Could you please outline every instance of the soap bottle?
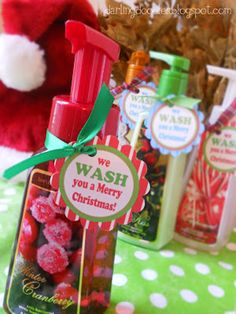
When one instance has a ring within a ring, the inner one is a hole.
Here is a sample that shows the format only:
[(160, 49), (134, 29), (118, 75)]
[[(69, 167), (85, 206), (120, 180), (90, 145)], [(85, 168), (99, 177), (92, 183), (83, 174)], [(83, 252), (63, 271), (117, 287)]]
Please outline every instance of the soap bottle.
[[(135, 124), (135, 117), (131, 116), (126, 108), (126, 104), (130, 96), (136, 97), (140, 95), (135, 94), (131, 91), (127, 90), (123, 94), (118, 101), (118, 104), (121, 110), (121, 120), (119, 126), (119, 140), (121, 144), (131, 143), (130, 142), (133, 135), (133, 130), (132, 125)], [(125, 82), (126, 84), (130, 84), (134, 78), (135, 78), (144, 70), (145, 66), (149, 64), (150, 60), (149, 55), (145, 51), (139, 50), (132, 53), (130, 58), (128, 62), (127, 73), (126, 71)], [(137, 86), (137, 88), (142, 88), (145, 84), (146, 89), (146, 81), (141, 86)]]
[[(194, 248), (211, 251), (217, 251), (223, 247), (226, 243), (234, 226), (236, 219), (236, 204), (235, 200), (236, 182), (236, 167), (231, 165), (236, 164), (236, 148), (236, 116), (235, 114), (225, 126), (216, 132), (205, 131), (202, 137), (195, 161), (190, 167), (192, 172), (190, 177), (178, 211), (174, 239)], [(223, 101), (221, 106), (215, 105), (210, 116), (208, 124), (213, 125), (225, 111), (230, 106), (236, 102), (236, 71), (229, 69), (208, 65), (207, 68), (209, 74), (221, 76), (228, 79), (228, 84), (225, 93)], [(222, 143), (219, 151), (219, 145), (208, 149), (211, 139), (218, 143)], [(227, 139), (235, 143), (234, 147), (227, 147)], [(218, 162), (219, 158), (223, 160)]]
[[(109, 306), (112, 273), (116, 240), (116, 231), (106, 232), (99, 229), (92, 231), (83, 230), (79, 221), (69, 221), (64, 214), (65, 209), (55, 204), (54, 199), (55, 190), (50, 186), (50, 179), (54, 170), (54, 162), (50, 161), (39, 165), (30, 170), (24, 196), (21, 215), (6, 287), (4, 306), (6, 313), (16, 313), (20, 314), (33, 313), (70, 314), (101, 313)], [(53, 135), (66, 142), (76, 141), (77, 137), (87, 120), (92, 110), (96, 98), (103, 83), (109, 84), (112, 63), (118, 59), (119, 53), (119, 46), (113, 41), (97, 31), (79, 22), (69, 20), (66, 24), (66, 38), (72, 43), (72, 51), (75, 55), (72, 83), (70, 96), (58, 96), (53, 99), (51, 115), (48, 129)], [(119, 112), (116, 107), (113, 107), (103, 130), (102, 135), (117, 134)], [(97, 253), (100, 249), (105, 252), (102, 267), (97, 268), (100, 262)]]
[[(182, 180), (186, 164), (187, 155), (183, 154), (175, 158), (169, 155), (161, 156), (158, 150), (152, 149), (153, 159), (152, 169), (148, 165), (148, 171), (146, 176), (150, 184), (150, 191), (145, 198), (145, 206), (142, 212), (133, 217), (133, 221), (127, 226), (121, 227), (122, 232), (119, 232), (119, 237), (127, 242), (153, 250), (158, 250), (166, 244), (173, 238), (176, 214), (180, 199)], [(181, 95), (186, 93), (188, 82), (188, 70), (190, 66), (190, 61), (183, 57), (151, 51), (149, 57), (164, 61), (170, 65), (170, 69), (162, 71), (159, 84), (157, 91), (159, 96), (164, 98), (169, 95)], [(149, 140), (145, 139), (145, 145), (140, 149), (145, 151), (147, 142), (149, 146)], [(145, 161), (145, 153), (142, 157)], [(147, 117), (144, 114), (144, 119)]]
[[(143, 113), (139, 114), (138, 107), (134, 106), (137, 119), (134, 113), (133, 116), (128, 114), (128, 110), (125, 110), (125, 101), (128, 100), (127, 95), (132, 95), (136, 98), (145, 93), (151, 96), (155, 96), (156, 92), (154, 83), (149, 83), (143, 82), (141, 85), (136, 87), (139, 88), (139, 94), (135, 94), (131, 92), (127, 92), (124, 99), (122, 98), (120, 102), (122, 121), (127, 123), (121, 123), (123, 127), (123, 133), (119, 135), (119, 140), (124, 143), (127, 142), (131, 144), (136, 150), (138, 158), (144, 160), (148, 168), (146, 176), (148, 178), (152, 178), (152, 183), (156, 185), (155, 178), (155, 174), (158, 161), (160, 155), (158, 151), (151, 148), (149, 140), (145, 136), (145, 128), (143, 124), (143, 119), (140, 120), (140, 115), (142, 118)], [(149, 207), (140, 214), (134, 213), (133, 216), (133, 221), (128, 225), (121, 225), (118, 229), (128, 235), (131, 234), (135, 238), (142, 238), (145, 234), (149, 235), (150, 231), (149, 224), (145, 219), (148, 215), (155, 216), (156, 212), (149, 212)], [(143, 51), (133, 52), (128, 62), (128, 66), (125, 81), (129, 85), (135, 77), (144, 69), (145, 65), (149, 65), (150, 59), (149, 54)], [(137, 105), (141, 105), (139, 100), (137, 100)], [(137, 124), (140, 126), (136, 132)], [(121, 232), (120, 236), (123, 240), (123, 235)], [(154, 99), (149, 98), (151, 102)], [(153, 217), (153, 219), (157, 219), (157, 217)]]

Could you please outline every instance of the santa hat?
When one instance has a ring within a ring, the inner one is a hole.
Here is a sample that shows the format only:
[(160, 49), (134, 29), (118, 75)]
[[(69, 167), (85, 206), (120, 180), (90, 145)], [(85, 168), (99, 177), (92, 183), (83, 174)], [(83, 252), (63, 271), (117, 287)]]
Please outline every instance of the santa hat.
[(0, 35), (0, 172), (9, 166), (23, 159), (38, 149), (43, 145), (50, 112), (52, 98), (56, 95), (69, 94), (73, 63), (70, 44), (64, 38), (65, 21), (69, 19), (79, 20), (94, 28), (99, 28), (97, 18), (90, 4), (84, 0), (2, 0), (2, 12), (4, 33)]

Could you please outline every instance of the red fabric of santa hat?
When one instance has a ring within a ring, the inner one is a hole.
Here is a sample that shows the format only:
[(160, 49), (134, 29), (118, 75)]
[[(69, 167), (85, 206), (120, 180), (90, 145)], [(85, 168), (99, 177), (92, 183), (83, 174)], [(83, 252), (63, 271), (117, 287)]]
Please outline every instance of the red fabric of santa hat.
[(71, 53), (71, 46), (64, 38), (65, 21), (69, 19), (79, 20), (94, 28), (99, 28), (97, 18), (90, 4), (84, 0), (2, 0), (2, 12), (4, 33), (0, 35), (0, 170), (1, 174), (4, 169), (28, 156), (35, 151), (43, 146), (47, 126), (50, 112), (52, 98), (56, 95), (69, 94), (74, 57)]

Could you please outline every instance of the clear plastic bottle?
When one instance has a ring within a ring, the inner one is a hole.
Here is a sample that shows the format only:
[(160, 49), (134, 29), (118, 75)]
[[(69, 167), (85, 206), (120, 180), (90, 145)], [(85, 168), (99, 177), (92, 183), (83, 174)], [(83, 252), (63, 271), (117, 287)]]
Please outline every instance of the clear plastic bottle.
[[(234, 163), (236, 164), (235, 152), (236, 134), (236, 115), (219, 132), (219, 134), (207, 131), (203, 134), (196, 158), (188, 167), (191, 170), (186, 189), (179, 207), (175, 230), (175, 239), (187, 245), (198, 249), (210, 251), (217, 251), (223, 247), (227, 242), (236, 220), (236, 208), (235, 195), (236, 185), (235, 168)], [(225, 110), (235, 102), (236, 94), (236, 71), (234, 70), (209, 65), (207, 68), (210, 74), (216, 75), (228, 78), (228, 84), (223, 101), (221, 106), (214, 106), (209, 120), (209, 124), (214, 124)]]
[[(148, 139), (143, 136), (142, 140), (137, 142), (141, 146), (138, 155), (142, 159), (148, 164), (148, 171), (146, 176), (150, 183), (150, 191), (145, 198), (145, 206), (142, 212), (134, 216), (132, 223), (121, 228), (121, 232), (119, 232), (119, 237), (127, 242), (153, 250), (158, 250), (166, 244), (173, 238), (176, 215), (180, 199), (184, 173), (186, 165), (187, 155), (183, 154), (177, 157), (173, 157), (169, 155), (161, 155), (159, 151), (151, 147)], [(183, 57), (151, 51), (150, 56), (155, 59), (162, 60), (171, 66), (170, 69), (162, 71), (158, 88), (158, 95), (165, 97), (169, 95), (180, 95), (185, 94), (188, 84), (188, 70), (190, 66), (190, 61)]]
[[(7, 313), (17, 313), (72, 314), (103, 313), (109, 304), (112, 274), (116, 240), (116, 229), (112, 232), (104, 232), (99, 229), (92, 231), (83, 230), (79, 221), (69, 221), (64, 214), (64, 209), (54, 203), (53, 195), (56, 191), (51, 187), (50, 181), (54, 168), (54, 162), (50, 161), (39, 165), (30, 170), (26, 187), (22, 208), (7, 284), (4, 303), (4, 308)], [(54, 98), (48, 130), (54, 135), (68, 143), (76, 140), (78, 134), (88, 119), (99, 91), (103, 82), (109, 83), (110, 72), (113, 61), (117, 60), (119, 53), (119, 46), (111, 40), (100, 33), (79, 22), (68, 21), (66, 25), (66, 37), (71, 41), (75, 58), (71, 92), (70, 96), (58, 96)], [(100, 135), (112, 134), (116, 135), (119, 113), (118, 109), (114, 106)]]

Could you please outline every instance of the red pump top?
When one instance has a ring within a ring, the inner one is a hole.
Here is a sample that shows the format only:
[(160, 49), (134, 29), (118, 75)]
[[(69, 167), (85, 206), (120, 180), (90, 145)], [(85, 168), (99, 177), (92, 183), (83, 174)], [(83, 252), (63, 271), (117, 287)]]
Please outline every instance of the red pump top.
[(86, 122), (90, 114), (97, 96), (103, 83), (109, 84), (112, 63), (118, 59), (120, 49), (119, 45), (101, 33), (80, 22), (72, 21), (68, 21), (66, 24), (66, 38), (72, 43), (72, 52), (75, 53), (75, 58), (70, 96), (58, 96), (53, 99), (53, 105), (48, 129), (56, 136), (65, 141), (72, 141), (76, 140), (78, 134)]
[(119, 46), (99, 32), (79, 22), (73, 21), (68, 21), (66, 24), (66, 38), (72, 43), (72, 51), (75, 55), (73, 75), (71, 89), (71, 101), (75, 102), (90, 103), (94, 103), (103, 82), (108, 84), (110, 76), (112, 63), (117, 60), (119, 53)]

